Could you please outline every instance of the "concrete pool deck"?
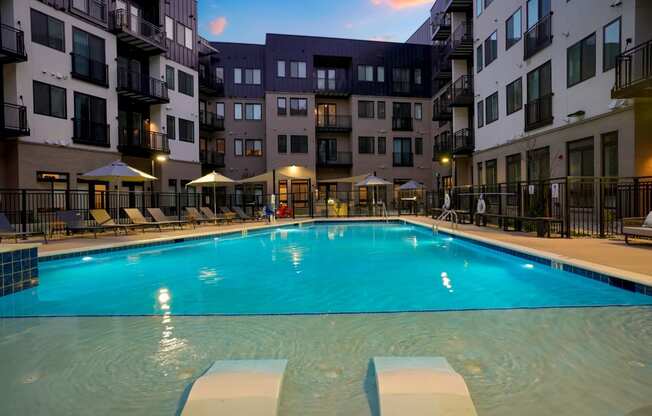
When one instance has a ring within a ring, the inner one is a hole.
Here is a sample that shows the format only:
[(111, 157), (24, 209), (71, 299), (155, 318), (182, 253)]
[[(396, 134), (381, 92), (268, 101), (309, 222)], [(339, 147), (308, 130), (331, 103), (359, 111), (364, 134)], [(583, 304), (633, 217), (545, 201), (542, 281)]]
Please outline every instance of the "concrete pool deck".
[[(390, 217), (430, 227), (435, 225), (444, 232), (456, 233), (469, 238), (497, 244), (535, 255), (550, 258), (641, 283), (652, 286), (652, 243), (638, 240), (632, 245), (626, 245), (623, 240), (582, 238), (569, 239), (559, 238), (539, 238), (530, 234), (515, 232), (505, 232), (494, 228), (463, 224), (452, 230), (450, 223), (443, 223), (423, 216)], [(237, 231), (260, 229), (315, 221), (341, 221), (384, 220), (385, 218), (360, 217), (350, 218), (282, 219), (273, 224), (260, 222), (238, 223), (223, 225), (204, 225), (194, 229), (189, 227), (183, 230), (149, 230), (145, 232), (133, 232), (127, 235), (118, 235), (108, 232), (101, 234), (95, 239), (91, 235), (85, 236), (59, 237), (39, 246), (39, 256), (44, 257), (79, 251), (109, 248), (153, 242), (172, 241), (177, 238), (215, 235)], [(14, 246), (14, 244), (0, 244), (0, 248)], [(29, 243), (40, 241), (33, 239)]]

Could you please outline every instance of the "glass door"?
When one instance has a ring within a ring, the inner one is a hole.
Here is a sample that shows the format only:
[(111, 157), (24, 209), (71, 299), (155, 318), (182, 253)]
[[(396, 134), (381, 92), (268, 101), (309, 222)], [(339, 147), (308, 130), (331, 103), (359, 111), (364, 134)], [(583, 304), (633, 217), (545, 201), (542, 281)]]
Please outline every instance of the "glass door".
[(337, 143), (336, 139), (319, 139), (318, 144), (318, 155), (320, 164), (325, 164), (329, 162), (333, 162), (337, 160)]
[(317, 109), (317, 122), (319, 127), (337, 127), (337, 110), (335, 104), (318, 104)]

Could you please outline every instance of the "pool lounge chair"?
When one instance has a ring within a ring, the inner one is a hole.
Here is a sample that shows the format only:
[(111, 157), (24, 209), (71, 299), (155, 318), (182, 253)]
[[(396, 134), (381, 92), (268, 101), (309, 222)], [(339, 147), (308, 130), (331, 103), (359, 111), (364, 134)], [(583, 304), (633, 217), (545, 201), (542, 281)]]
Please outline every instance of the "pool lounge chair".
[(625, 239), (626, 244), (629, 244), (629, 238), (652, 239), (652, 210), (646, 218), (623, 218), (623, 232)]
[(182, 230), (183, 226), (189, 224), (189, 221), (185, 220), (177, 220), (179, 219), (169, 217), (164, 214), (160, 208), (147, 208), (148, 212), (155, 222), (164, 225), (168, 225), (173, 227), (173, 228), (178, 226)]
[(13, 238), (17, 244), (19, 238), (24, 239), (33, 236), (43, 236), (44, 242), (47, 243), (47, 232), (40, 231), (34, 232), (17, 232), (11, 224), (7, 218), (4, 213), (0, 213), (0, 244), (3, 238)]
[(226, 206), (222, 206), (221, 205), (220, 210), (223, 214), (223, 215), (231, 220), (236, 220), (245, 221), (237, 215), (237, 214), (227, 207)]
[(208, 218), (201, 214), (197, 209), (198, 208), (191, 207), (187, 207), (185, 208), (186, 212), (188, 221), (194, 224), (200, 224), (208, 222), (214, 223), (217, 221), (216, 220)]
[(80, 213), (72, 211), (61, 211), (57, 213), (57, 217), (60, 221), (64, 223), (66, 233), (72, 235), (76, 234), (93, 233), (95, 239), (97, 237), (97, 233), (107, 230), (103, 227), (94, 225), (88, 225), (83, 219)]
[(134, 224), (149, 228), (156, 228), (160, 231), (162, 231), (162, 227), (170, 224), (166, 222), (162, 224), (155, 221), (150, 221), (146, 219), (138, 208), (123, 208), (124, 211), (128, 217), (130, 221)]
[(223, 221), (227, 222), (231, 221), (231, 217), (227, 217), (223, 215), (217, 215), (208, 207), (201, 207), (200, 209), (202, 214), (207, 218), (211, 220), (218, 221)]
[(278, 412), (278, 403), (287, 361), (283, 359), (272, 359), (268, 360), (231, 360), (217, 361), (200, 377), (193, 384), (180, 416), (232, 416), (236, 415), (257, 416), (276, 416)]
[(119, 230), (122, 230), (126, 235), (128, 231), (134, 229), (142, 229), (144, 232), (144, 226), (137, 224), (119, 224), (115, 222), (108, 212), (104, 209), (91, 209), (90, 212), (91, 216), (96, 222), (100, 226), (107, 230), (113, 230), (117, 236)]
[(243, 221), (257, 221), (258, 219), (251, 216), (246, 213), (241, 207), (235, 206), (232, 209), (238, 217), (240, 219)]
[(456, 373), (444, 357), (374, 357), (373, 361), (376, 375), (380, 412), (380, 416), (401, 416), (405, 415), (416, 416), (437, 415), (478, 416), (464, 380), (460, 374)]

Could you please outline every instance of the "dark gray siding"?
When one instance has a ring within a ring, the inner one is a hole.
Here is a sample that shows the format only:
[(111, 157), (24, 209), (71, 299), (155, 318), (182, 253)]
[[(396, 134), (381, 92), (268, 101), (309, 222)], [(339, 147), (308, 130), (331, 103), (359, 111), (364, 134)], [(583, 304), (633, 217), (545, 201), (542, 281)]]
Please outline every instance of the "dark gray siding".
[[(164, 10), (163, 14), (171, 17), (176, 21), (192, 29), (194, 38), (193, 43), (194, 46), (192, 50), (181, 45), (176, 41), (166, 39), (166, 45), (168, 49), (166, 57), (171, 60), (187, 67), (197, 70), (198, 66), (198, 53), (197, 12), (197, 0), (160, 0), (163, 4)], [(164, 25), (164, 18), (162, 15), (160, 24)]]

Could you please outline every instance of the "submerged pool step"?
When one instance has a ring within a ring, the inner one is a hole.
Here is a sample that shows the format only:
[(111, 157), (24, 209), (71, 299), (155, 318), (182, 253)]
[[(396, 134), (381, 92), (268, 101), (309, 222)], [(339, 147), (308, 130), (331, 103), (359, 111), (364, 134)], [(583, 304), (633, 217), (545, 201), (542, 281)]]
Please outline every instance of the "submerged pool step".
[(375, 357), (373, 360), (376, 376), (381, 416), (477, 416), (470, 394), (463, 377), (454, 370), (444, 357)]
[(236, 415), (259, 416), (277, 416), (278, 402), (287, 360), (283, 359), (270, 359), (268, 360), (232, 360), (216, 361), (206, 372), (194, 382), (181, 414), (183, 416), (229, 416)]

